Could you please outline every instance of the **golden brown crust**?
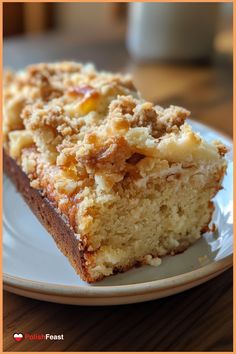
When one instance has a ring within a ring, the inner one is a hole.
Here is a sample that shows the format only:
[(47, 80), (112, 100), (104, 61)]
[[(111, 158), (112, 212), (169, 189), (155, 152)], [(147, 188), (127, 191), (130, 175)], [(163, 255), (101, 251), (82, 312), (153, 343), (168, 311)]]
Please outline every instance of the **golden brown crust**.
[(46, 229), (52, 236), (58, 247), (61, 251), (69, 260), (71, 264), (82, 279), (88, 282), (92, 280), (87, 272), (87, 269), (85, 263), (84, 253), (80, 246), (80, 241), (76, 237), (74, 232), (60, 213), (51, 202), (38, 191), (30, 186), (30, 181), (13, 159), (4, 152), (3, 157), (4, 167), (4, 171), (8, 176), (21, 194), (31, 210)]

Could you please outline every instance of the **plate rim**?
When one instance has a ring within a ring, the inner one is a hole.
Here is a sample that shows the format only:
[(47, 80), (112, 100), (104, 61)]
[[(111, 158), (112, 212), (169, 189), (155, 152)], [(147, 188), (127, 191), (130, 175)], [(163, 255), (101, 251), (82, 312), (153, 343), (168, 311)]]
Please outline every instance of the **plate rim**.
[(192, 283), (194, 285), (196, 282), (225, 271), (233, 265), (233, 254), (231, 254), (222, 259), (186, 273), (162, 279), (139, 283), (124, 285), (116, 285), (98, 286), (88, 285), (83, 286), (55, 284), (31, 280), (19, 277), (11, 276), (4, 274), (3, 277), (3, 281), (4, 285), (27, 290), (33, 290), (42, 294), (57, 295), (73, 297), (93, 297), (97, 298), (105, 296), (124, 296), (141, 294), (173, 289), (173, 288)]
[[(56, 284), (29, 279), (10, 275), (3, 272), (3, 287), (26, 290), (24, 291), (35, 291), (40, 294), (51, 295), (59, 295), (74, 298), (95, 298), (121, 296), (128, 296), (158, 292), (174, 289), (192, 283), (192, 288), (195, 283), (200, 281), (202, 282), (207, 281), (209, 277), (212, 278), (218, 275), (233, 266), (233, 250), (232, 253), (220, 260), (211, 263), (188, 272), (167, 278), (138, 283), (123, 285), (107, 285), (101, 286), (89, 284), (81, 285), (70, 285)], [(193, 122), (197, 128), (206, 128), (225, 139), (232, 148), (233, 144), (233, 139), (226, 134), (206, 124), (199, 122), (194, 119), (188, 119), (189, 123)]]

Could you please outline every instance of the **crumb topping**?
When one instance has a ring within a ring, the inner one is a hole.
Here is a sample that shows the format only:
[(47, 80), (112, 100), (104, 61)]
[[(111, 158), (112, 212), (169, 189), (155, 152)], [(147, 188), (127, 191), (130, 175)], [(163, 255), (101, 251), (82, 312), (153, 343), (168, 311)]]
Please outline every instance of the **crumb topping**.
[(200, 160), (213, 161), (223, 157), (227, 150), (221, 143), (208, 144), (185, 122), (191, 113), (183, 108), (175, 106), (164, 108), (145, 101), (134, 87), (130, 76), (97, 71), (91, 64), (84, 65), (72, 62), (33, 65), (17, 73), (5, 72), (3, 96), (4, 100), (3, 126), (4, 148), (22, 167), (31, 180), (31, 185), (35, 188), (41, 189), (68, 217), (73, 225), (76, 214), (73, 205), (85, 198), (86, 188), (93, 188), (98, 193), (110, 191), (118, 185), (132, 180), (136, 186), (145, 186), (144, 180), (153, 174), (158, 173), (180, 163), (188, 169)]

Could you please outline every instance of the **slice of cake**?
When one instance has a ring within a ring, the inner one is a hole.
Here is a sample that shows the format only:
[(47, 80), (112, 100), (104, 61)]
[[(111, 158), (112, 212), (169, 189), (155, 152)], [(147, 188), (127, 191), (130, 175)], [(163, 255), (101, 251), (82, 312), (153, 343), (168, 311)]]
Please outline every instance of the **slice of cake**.
[(225, 154), (227, 149), (219, 142), (206, 143), (186, 122), (189, 112), (183, 108), (172, 106), (165, 109), (145, 101), (135, 89), (130, 77), (96, 71), (91, 65), (84, 65), (68, 62), (34, 65), (19, 73), (6, 72), (4, 87), (4, 135), (5, 169), (31, 208), (54, 238), (59, 248), (69, 259), (76, 271), (86, 281), (93, 282), (115, 273), (124, 271), (136, 265), (145, 264), (159, 265), (161, 257), (183, 251), (202, 236), (208, 229), (214, 208), (212, 199), (220, 188), (226, 168)]

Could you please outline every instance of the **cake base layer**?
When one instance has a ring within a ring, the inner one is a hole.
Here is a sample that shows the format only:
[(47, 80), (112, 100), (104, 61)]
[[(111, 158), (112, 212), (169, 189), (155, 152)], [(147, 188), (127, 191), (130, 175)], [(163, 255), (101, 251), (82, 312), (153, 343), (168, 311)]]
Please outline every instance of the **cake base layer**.
[[(214, 204), (210, 201), (220, 186), (220, 182), (224, 173), (224, 169), (209, 172), (200, 184), (201, 177), (187, 169), (184, 173), (195, 182), (189, 190), (189, 180), (184, 181), (171, 177), (171, 181), (165, 182), (167, 178), (155, 179), (151, 187), (146, 189), (137, 195), (133, 195), (136, 190), (128, 189), (119, 194), (115, 193), (115, 199), (104, 204), (98, 203), (94, 206), (93, 213), (97, 215), (92, 224), (93, 234), (87, 234), (89, 246), (84, 243), (69, 225), (65, 216), (63, 217), (53, 203), (45, 197), (37, 190), (30, 186), (30, 180), (13, 159), (4, 152), (4, 170), (19, 191), (30, 208), (42, 224), (52, 236), (61, 252), (67, 257), (77, 273), (87, 282), (95, 282), (109, 275), (118, 273), (143, 264), (160, 265), (160, 258), (168, 254), (173, 255), (183, 251), (200, 238), (201, 234), (207, 231), (214, 209)], [(165, 204), (165, 200), (169, 201), (169, 208)], [(184, 195), (185, 199), (180, 197)]]

